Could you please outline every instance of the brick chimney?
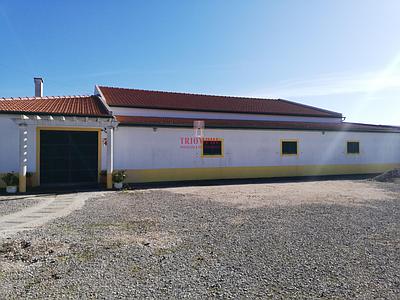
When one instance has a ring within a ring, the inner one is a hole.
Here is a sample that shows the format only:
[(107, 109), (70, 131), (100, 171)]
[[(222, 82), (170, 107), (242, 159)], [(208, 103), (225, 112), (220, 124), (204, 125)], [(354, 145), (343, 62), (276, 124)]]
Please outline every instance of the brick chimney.
[(35, 87), (35, 97), (43, 97), (43, 79), (39, 77), (35, 77), (34, 79)]

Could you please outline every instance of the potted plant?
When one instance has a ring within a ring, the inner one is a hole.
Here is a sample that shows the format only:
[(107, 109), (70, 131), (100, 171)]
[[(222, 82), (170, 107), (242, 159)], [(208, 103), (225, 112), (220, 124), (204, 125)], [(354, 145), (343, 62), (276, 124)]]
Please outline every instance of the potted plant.
[(9, 173), (5, 174), (7, 175), (3, 175), (1, 179), (3, 180), (6, 185), (6, 192), (9, 193), (16, 193), (17, 191), (17, 187), (19, 183), (19, 177), (13, 172)]
[(107, 181), (107, 172), (106, 170), (102, 170), (100, 173), (100, 184), (105, 185), (106, 185)]
[(122, 189), (123, 185), (123, 181), (125, 180), (126, 176), (126, 171), (124, 170), (115, 170), (112, 175), (112, 179), (114, 184), (114, 188), (118, 189)]
[(29, 187), (33, 187), (33, 173), (31, 172), (27, 172), (26, 175), (26, 186)]

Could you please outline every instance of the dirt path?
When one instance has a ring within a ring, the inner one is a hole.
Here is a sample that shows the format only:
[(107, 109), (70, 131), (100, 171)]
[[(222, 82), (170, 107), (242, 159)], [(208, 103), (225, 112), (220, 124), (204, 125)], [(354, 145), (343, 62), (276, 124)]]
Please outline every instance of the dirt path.
[(94, 196), (101, 196), (101, 193), (77, 193), (75, 194), (53, 195), (44, 195), (42, 200), (36, 205), (34, 205), (11, 214), (0, 216), (0, 238), (3, 238), (23, 230), (29, 230), (42, 225), (56, 218), (68, 215), (69, 213), (82, 207), (87, 199)]
[(383, 200), (387, 200), (393, 198), (394, 194), (381, 188), (378, 184), (371, 181), (361, 180), (329, 180), (325, 181), (299, 182), (258, 184), (251, 184), (231, 185), (211, 186), (181, 187), (164, 189), (171, 192), (186, 195), (191, 195), (223, 204), (243, 209), (250, 208), (280, 206), (289, 206), (309, 204), (338, 204), (347, 206), (368, 205), (369, 201), (378, 199)]

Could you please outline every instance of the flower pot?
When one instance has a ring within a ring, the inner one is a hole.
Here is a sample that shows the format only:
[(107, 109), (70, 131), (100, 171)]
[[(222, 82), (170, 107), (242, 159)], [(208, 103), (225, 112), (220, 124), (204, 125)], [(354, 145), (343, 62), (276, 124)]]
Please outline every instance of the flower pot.
[(107, 175), (105, 174), (100, 174), (100, 184), (105, 185), (107, 184)]
[(30, 175), (30, 177), (27, 177), (26, 180), (26, 187), (29, 188), (33, 187), (33, 179)]
[(122, 189), (123, 185), (123, 183), (121, 182), (114, 182), (114, 188), (118, 189)]
[(6, 188), (6, 192), (8, 193), (12, 193), (13, 194), (17, 192), (17, 186), (7, 186)]

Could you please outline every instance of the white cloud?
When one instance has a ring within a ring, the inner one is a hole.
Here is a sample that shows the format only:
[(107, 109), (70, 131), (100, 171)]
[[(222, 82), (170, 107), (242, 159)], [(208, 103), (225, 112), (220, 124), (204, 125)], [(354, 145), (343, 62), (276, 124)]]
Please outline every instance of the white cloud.
[(293, 98), (312, 96), (321, 96), (343, 94), (363, 93), (368, 98), (373, 97), (376, 92), (387, 90), (400, 89), (400, 52), (383, 68), (377, 71), (360, 73), (331, 73), (319, 75), (313, 78), (303, 79), (295, 79), (278, 82), (275, 86), (256, 93), (260, 96)]
[(358, 93), (373, 94), (381, 90), (394, 89), (400, 89), (400, 74), (389, 74), (377, 72), (368, 72), (370, 73), (350, 74), (322, 74), (317, 77), (303, 80), (291, 80), (280, 82), (276, 85), (263, 91), (256, 92), (256, 96), (265, 97), (291, 98), (295, 98), (311, 96), (321, 96), (343, 94)]

